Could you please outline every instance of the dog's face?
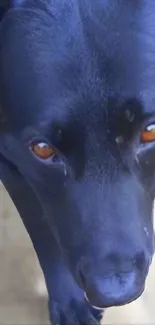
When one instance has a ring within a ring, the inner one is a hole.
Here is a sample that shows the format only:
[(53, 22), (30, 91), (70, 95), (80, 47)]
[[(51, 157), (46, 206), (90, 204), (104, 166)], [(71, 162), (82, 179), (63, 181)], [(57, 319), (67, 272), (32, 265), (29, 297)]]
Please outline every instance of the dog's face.
[(44, 215), (48, 220), (65, 260), (78, 284), (83, 288), (92, 304), (101, 307), (123, 304), (135, 299), (142, 293), (153, 253), (153, 201), (155, 194), (155, 127), (154, 86), (155, 78), (153, 56), (155, 47), (151, 39), (151, 8), (135, 7), (134, 1), (127, 6), (120, 2), (120, 8), (111, 5), (111, 1), (98, 1), (92, 4), (92, 10), (85, 2), (72, 5), (66, 2), (49, 9), (49, 14), (41, 9), (28, 9), (12, 10), (6, 16), (1, 29), (0, 60), (0, 78), (2, 93), (2, 103), (11, 134), (4, 137), (6, 141), (4, 151), (36, 193), (41, 203)]

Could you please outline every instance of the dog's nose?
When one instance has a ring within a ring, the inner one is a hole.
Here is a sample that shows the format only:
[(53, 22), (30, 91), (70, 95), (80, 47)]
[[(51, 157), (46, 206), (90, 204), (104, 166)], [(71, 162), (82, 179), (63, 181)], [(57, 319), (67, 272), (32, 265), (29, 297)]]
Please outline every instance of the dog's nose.
[(107, 307), (123, 305), (132, 301), (138, 298), (142, 293), (144, 289), (144, 285), (145, 284), (141, 285), (142, 284), (136, 285), (136, 275), (134, 271), (131, 272), (127, 274), (123, 274), (115, 275), (105, 278), (97, 278), (94, 284), (91, 285), (87, 287), (85, 294), (86, 299), (87, 299), (92, 306), (98, 308), (107, 308)]
[[(94, 268), (92, 272), (90, 265), (85, 271), (82, 276), (83, 286), (85, 293), (86, 299), (95, 307), (100, 308), (104, 308), (113, 306), (117, 306), (126, 304), (138, 298), (142, 293), (144, 289), (146, 275), (147, 275), (149, 263), (144, 253), (137, 254), (137, 255), (134, 259), (120, 258), (116, 255), (112, 258), (108, 256), (108, 258), (104, 259), (103, 264), (99, 267), (96, 263), (96, 268)], [(105, 264), (107, 261), (107, 265)]]

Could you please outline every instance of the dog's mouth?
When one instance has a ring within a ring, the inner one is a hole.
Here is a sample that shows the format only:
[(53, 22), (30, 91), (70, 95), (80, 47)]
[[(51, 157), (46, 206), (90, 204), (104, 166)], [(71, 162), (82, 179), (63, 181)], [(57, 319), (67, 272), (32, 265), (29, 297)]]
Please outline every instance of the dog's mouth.
[(84, 293), (84, 297), (86, 301), (90, 304), (93, 309), (103, 312), (105, 309), (106, 308), (102, 308), (91, 304), (85, 291)]

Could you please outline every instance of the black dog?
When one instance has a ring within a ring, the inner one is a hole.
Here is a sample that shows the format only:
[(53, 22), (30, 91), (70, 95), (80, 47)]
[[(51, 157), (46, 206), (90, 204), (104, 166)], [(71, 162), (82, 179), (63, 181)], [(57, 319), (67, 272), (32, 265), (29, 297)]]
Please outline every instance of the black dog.
[(126, 304), (139, 297), (143, 291), (154, 248), (153, 237), (153, 202), (155, 194), (155, 50), (155, 2), (143, 0), (136, 1), (92, 0), (25, 0), (8, 3), (0, 28), (0, 60), (1, 122), (0, 129), (1, 179), (17, 208), (31, 238), (43, 270), (49, 295), (49, 308), (52, 324), (97, 324), (100, 319), (102, 308)]

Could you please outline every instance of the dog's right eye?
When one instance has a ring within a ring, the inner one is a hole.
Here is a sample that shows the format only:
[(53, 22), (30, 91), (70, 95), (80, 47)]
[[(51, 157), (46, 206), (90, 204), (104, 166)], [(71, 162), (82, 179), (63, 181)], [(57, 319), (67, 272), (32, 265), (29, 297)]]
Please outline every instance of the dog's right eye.
[(36, 156), (41, 159), (48, 159), (53, 157), (56, 153), (55, 149), (49, 144), (44, 142), (36, 142), (38, 143), (31, 144), (30, 148), (34, 154)]
[(141, 136), (141, 140), (143, 143), (147, 143), (150, 142), (155, 141), (155, 124), (151, 124), (147, 126), (141, 133), (140, 138)]

